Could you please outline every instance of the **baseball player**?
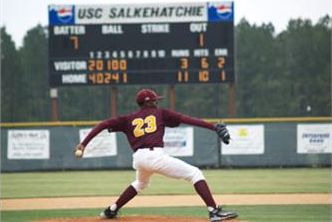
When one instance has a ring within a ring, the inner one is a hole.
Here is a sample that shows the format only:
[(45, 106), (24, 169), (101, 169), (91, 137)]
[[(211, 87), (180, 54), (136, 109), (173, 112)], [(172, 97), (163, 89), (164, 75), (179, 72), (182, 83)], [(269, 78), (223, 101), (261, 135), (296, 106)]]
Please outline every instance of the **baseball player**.
[(130, 114), (109, 119), (103, 121), (94, 127), (84, 139), (81, 143), (76, 146), (75, 150), (81, 150), (83, 153), (86, 146), (97, 134), (106, 129), (110, 132), (122, 132), (126, 135), (131, 147), (133, 151), (133, 167), (136, 171), (136, 180), (131, 183), (123, 192), (116, 201), (105, 209), (99, 216), (110, 219), (116, 218), (119, 211), (124, 205), (145, 189), (149, 185), (150, 177), (155, 173), (174, 178), (183, 179), (192, 183), (198, 195), (202, 198), (208, 209), (210, 221), (221, 221), (238, 217), (236, 213), (226, 211), (216, 204), (205, 178), (201, 171), (196, 167), (189, 164), (179, 159), (172, 157), (165, 153), (163, 149), (164, 145), (163, 138), (166, 127), (177, 127), (182, 123), (204, 128), (215, 131), (224, 143), (229, 144), (230, 136), (225, 124), (218, 124), (214, 125), (199, 119), (190, 117), (167, 109), (158, 108), (158, 101), (162, 98), (154, 91), (150, 89), (142, 89), (136, 95), (136, 101), (140, 108), (138, 111)]

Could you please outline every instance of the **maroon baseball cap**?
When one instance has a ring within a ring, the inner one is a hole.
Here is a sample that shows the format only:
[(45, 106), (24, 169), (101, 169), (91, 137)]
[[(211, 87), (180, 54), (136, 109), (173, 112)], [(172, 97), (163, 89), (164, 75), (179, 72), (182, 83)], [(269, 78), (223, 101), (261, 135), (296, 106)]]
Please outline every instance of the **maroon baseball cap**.
[(162, 99), (163, 97), (158, 95), (154, 90), (148, 89), (143, 89), (139, 91), (138, 91), (136, 95), (136, 100), (137, 104), (141, 105), (145, 102), (150, 101), (156, 101)]

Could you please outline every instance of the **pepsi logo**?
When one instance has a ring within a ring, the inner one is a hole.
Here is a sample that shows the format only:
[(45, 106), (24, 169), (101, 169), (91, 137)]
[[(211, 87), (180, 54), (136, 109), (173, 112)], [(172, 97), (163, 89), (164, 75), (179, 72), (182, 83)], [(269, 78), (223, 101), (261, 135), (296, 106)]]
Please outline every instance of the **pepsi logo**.
[(223, 17), (226, 16), (228, 16), (231, 12), (232, 14), (232, 8), (227, 5), (222, 5), (218, 7), (217, 8), (217, 14)]
[(230, 4), (221, 4), (217, 6), (216, 9), (217, 15), (221, 18), (227, 18), (232, 15), (232, 8)]
[(232, 21), (234, 15), (233, 2), (211, 2), (213, 3), (208, 3), (208, 7), (209, 21)]
[(58, 20), (64, 23), (66, 23), (72, 19), (74, 15), (74, 13), (73, 6), (59, 6), (56, 10), (55, 9)]

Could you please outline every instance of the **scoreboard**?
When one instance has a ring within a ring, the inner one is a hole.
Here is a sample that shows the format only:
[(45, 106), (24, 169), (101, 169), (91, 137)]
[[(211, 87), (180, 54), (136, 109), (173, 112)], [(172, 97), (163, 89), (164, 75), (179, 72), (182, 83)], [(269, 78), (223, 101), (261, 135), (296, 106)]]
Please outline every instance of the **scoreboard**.
[(142, 4), (91, 5), (49, 5), (49, 72), (50, 86), (54, 87), (74, 85), (108, 85), (131, 84), (177, 84), (200, 83), (225, 83), (234, 81), (234, 9), (233, 2), (192, 2), (194, 3)]

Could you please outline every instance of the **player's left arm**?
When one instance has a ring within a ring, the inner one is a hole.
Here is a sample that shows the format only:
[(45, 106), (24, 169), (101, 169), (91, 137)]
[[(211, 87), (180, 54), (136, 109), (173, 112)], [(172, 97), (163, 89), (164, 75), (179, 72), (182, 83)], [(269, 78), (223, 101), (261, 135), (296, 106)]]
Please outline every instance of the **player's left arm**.
[(209, 129), (214, 130), (221, 139), (225, 144), (229, 144), (230, 140), (230, 135), (228, 129), (226, 128), (226, 124), (222, 123), (212, 124), (203, 120), (196, 118), (195, 118), (181, 114), (181, 122), (187, 124), (205, 128)]
[(215, 126), (212, 124), (201, 119), (197, 118), (196, 118), (182, 114), (180, 114), (180, 122), (186, 124), (195, 126), (205, 128), (212, 130), (215, 130)]
[(225, 144), (229, 144), (230, 138), (230, 136), (225, 124), (217, 123), (218, 124), (213, 124), (198, 118), (196, 118), (179, 113), (172, 111), (167, 110), (166, 113), (167, 118), (171, 121), (169, 122), (178, 123), (173, 126), (177, 126), (181, 123), (209, 129), (215, 131)]

